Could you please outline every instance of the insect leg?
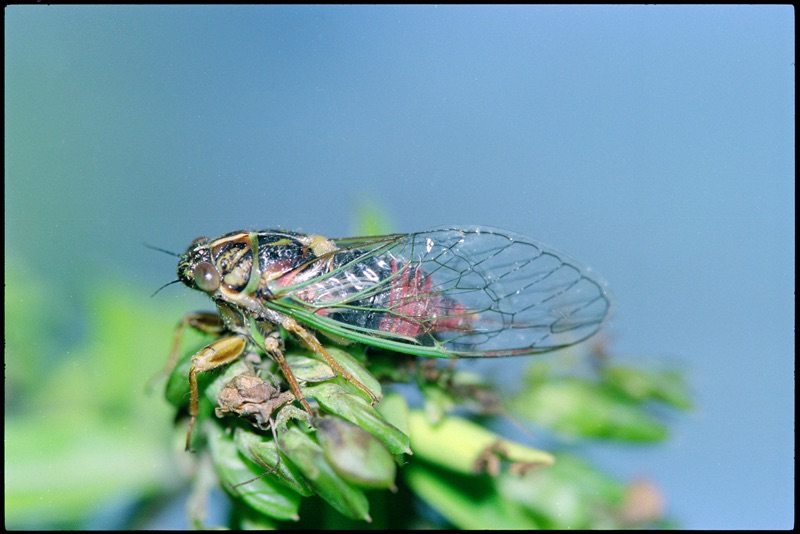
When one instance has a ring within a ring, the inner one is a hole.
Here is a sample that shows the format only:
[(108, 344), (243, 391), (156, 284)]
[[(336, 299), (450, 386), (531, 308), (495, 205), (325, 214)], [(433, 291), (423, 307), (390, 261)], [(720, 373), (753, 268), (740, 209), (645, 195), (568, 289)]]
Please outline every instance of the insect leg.
[(186, 450), (190, 450), (190, 443), (191, 433), (197, 416), (199, 412), (199, 396), (197, 380), (197, 374), (208, 371), (229, 363), (242, 355), (246, 346), (246, 337), (239, 335), (218, 339), (205, 347), (191, 358), (192, 363), (189, 373), (190, 395), (190, 407), (189, 411), (191, 418), (186, 439)]
[(280, 343), (275, 337), (271, 336), (264, 337), (264, 348), (273, 358), (279, 366), (291, 389), (295, 396), (309, 414), (313, 413), (302, 392), (293, 373), (280, 349)]
[(328, 352), (320, 343), (313, 334), (304, 328), (296, 321), (290, 317), (286, 317), (281, 320), (281, 325), (288, 331), (295, 334), (302, 339), (311, 350), (322, 356), (334, 371), (343, 378), (352, 383), (369, 395), (372, 400), (372, 404), (376, 404), (380, 401), (373, 392), (341, 366)]
[(184, 316), (176, 329), (169, 359), (162, 373), (169, 374), (174, 368), (177, 362), (179, 352), (184, 330), (188, 326), (205, 333), (221, 333), (226, 329), (223, 320), (217, 313), (209, 312), (191, 312)]
[(147, 391), (151, 391), (156, 381), (162, 376), (170, 374), (174, 369), (177, 363), (184, 330), (188, 326), (204, 333), (209, 333), (220, 334), (226, 329), (222, 319), (218, 314), (211, 312), (192, 312), (186, 314), (179, 323), (175, 331), (173, 343), (170, 352), (169, 358), (164, 368), (148, 380)]

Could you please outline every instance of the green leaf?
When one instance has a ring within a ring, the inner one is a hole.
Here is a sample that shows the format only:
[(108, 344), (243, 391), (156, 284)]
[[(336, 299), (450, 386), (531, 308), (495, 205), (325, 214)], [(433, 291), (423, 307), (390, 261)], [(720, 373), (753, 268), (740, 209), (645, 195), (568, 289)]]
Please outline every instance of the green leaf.
[(303, 496), (309, 496), (315, 494), (297, 468), (289, 462), (282, 461), (280, 457), (277, 444), (274, 440), (238, 426), (234, 432), (234, 440), (240, 452), (244, 457), (261, 466), (268, 472), (274, 470), (274, 475), (290, 488)]
[(679, 409), (689, 409), (692, 405), (683, 374), (675, 370), (649, 370), (623, 366), (616, 366), (608, 365), (601, 368), (601, 377), (608, 385), (620, 391), (634, 399), (644, 401), (659, 401)]
[(435, 509), (452, 524), (461, 529), (501, 530), (508, 529), (535, 529), (539, 526), (534, 517), (527, 513), (524, 507), (510, 500), (504, 498), (494, 490), (494, 486), (488, 477), (462, 476), (440, 470), (420, 462), (414, 462), (404, 470), (406, 481), (420, 499)]
[(372, 435), (355, 425), (337, 417), (323, 417), (316, 421), (317, 439), (326, 457), (338, 474), (350, 482), (365, 487), (384, 488), (393, 487), (396, 469), (393, 457), (382, 443)]
[[(133, 293), (127, 285), (96, 280), (85, 304), (88, 338), (65, 341), (46, 328), (50, 320), (32, 321), (38, 330), (27, 334), (27, 347), (14, 335), (7, 336), (6, 361), (27, 367), (18, 377), (28, 376), (36, 381), (16, 380), (7, 387), (7, 396), (13, 392), (12, 402), (8, 402), (4, 428), (5, 458), (5, 518), (7, 528), (80, 528), (84, 519), (121, 495), (145, 496), (174, 490), (180, 479), (169, 452), (173, 414), (158, 394), (148, 395), (147, 381), (164, 363), (169, 349), (175, 309), (153, 307), (145, 296)], [(25, 312), (25, 305), (14, 302), (7, 310), (7, 320), (16, 325), (15, 314)], [(29, 273), (15, 281), (21, 289), (27, 281), (40, 288), (49, 287)], [(34, 360), (44, 357), (45, 368)], [(52, 300), (49, 308), (57, 308), (60, 304)], [(46, 314), (47, 306), (38, 311)]]
[(228, 491), (244, 500), (248, 505), (264, 514), (277, 519), (298, 521), (299, 517), (298, 512), (301, 495), (268, 476), (260, 476), (265, 473), (262, 467), (248, 462), (239, 454), (237, 445), (225, 429), (215, 422), (209, 421), (204, 427), (214, 465)]
[(408, 419), (409, 415), (409, 409), (408, 404), (403, 396), (395, 392), (388, 392), (383, 399), (376, 407), (378, 411), (385, 420), (402, 433), (407, 436), (409, 433), (409, 423)]
[(428, 461), (462, 474), (473, 474), (494, 470), (494, 465), (501, 461), (510, 462), (514, 470), (525, 471), (530, 468), (553, 464), (553, 456), (546, 452), (535, 449), (507, 440), (477, 424), (457, 416), (448, 416), (437, 423), (431, 423), (422, 411), (412, 410), (409, 415), (409, 424), (412, 448), (415, 454)]
[(284, 433), (279, 435), (279, 443), (283, 452), (300, 471), (314, 490), (325, 500), (341, 513), (349, 518), (370, 521), (368, 500), (362, 491), (340, 477), (326, 459), (323, 449), (307, 435), (294, 426)]
[(347, 392), (338, 384), (331, 382), (326, 382), (304, 389), (313, 397), (327, 410), (357, 425), (381, 440), (392, 454), (405, 454), (410, 453), (408, 436), (387, 422), (376, 409), (361, 397), (357, 397)]
[(664, 440), (667, 435), (667, 428), (655, 420), (640, 403), (606, 387), (575, 378), (559, 378), (537, 384), (536, 388), (529, 388), (511, 400), (509, 405), (513, 411), (531, 421), (561, 433), (568, 435), (637, 442), (654, 442)]
[(498, 490), (501, 494), (525, 507), (529, 514), (540, 519), (540, 527), (548, 529), (579, 529), (598, 528), (617, 529), (623, 526), (616, 517), (617, 510), (621, 503), (624, 490), (622, 485), (606, 476), (584, 462), (567, 455), (559, 455), (554, 465), (546, 469), (533, 471), (522, 477), (504, 477), (498, 481)]
[(337, 374), (324, 362), (304, 355), (287, 355), (286, 360), (295, 376), (301, 383), (304, 382), (316, 383), (336, 378)]

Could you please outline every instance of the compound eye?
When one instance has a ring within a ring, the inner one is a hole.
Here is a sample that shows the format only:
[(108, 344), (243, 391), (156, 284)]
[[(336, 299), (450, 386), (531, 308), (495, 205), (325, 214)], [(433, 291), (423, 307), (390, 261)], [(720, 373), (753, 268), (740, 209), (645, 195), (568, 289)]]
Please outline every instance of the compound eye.
[(193, 269), (195, 285), (201, 290), (208, 293), (213, 293), (220, 287), (220, 280), (219, 275), (215, 267), (210, 262), (200, 262)]

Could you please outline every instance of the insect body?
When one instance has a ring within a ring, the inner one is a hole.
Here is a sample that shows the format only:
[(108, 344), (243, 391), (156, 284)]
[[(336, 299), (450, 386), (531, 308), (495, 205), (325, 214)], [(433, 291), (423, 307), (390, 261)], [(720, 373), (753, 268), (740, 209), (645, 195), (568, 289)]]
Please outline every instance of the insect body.
[(281, 341), (275, 330), (278, 325), (321, 355), (336, 372), (368, 393), (374, 402), (378, 400), (372, 392), (337, 363), (310, 330), (386, 349), (428, 357), (498, 357), (546, 352), (577, 343), (596, 333), (609, 313), (610, 301), (604, 285), (591, 272), (562, 254), (525, 237), (508, 232), (480, 227), (461, 227), (375, 237), (333, 239), (281, 230), (237, 231), (215, 239), (197, 238), (179, 259), (178, 279), (188, 286), (207, 293), (216, 304), (218, 314), (198, 313), (186, 315), (176, 335), (175, 355), (182, 328), (188, 325), (209, 332), (229, 333), (194, 355), (190, 372), (192, 425), (198, 410), (196, 374), (229, 363), (242, 354), (248, 341), (255, 342), (278, 363), (294, 394), (307, 411), (311, 410), (281, 352)]

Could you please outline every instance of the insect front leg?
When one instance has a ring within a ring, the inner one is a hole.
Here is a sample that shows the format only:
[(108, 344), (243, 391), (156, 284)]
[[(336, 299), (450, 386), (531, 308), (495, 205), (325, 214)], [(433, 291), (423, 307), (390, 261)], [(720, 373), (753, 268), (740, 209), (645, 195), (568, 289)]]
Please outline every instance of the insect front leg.
[(191, 327), (203, 333), (212, 334), (222, 334), (226, 328), (222, 318), (217, 313), (209, 312), (193, 312), (185, 314), (176, 328), (173, 343), (170, 351), (169, 358), (162, 371), (156, 374), (148, 381), (147, 388), (149, 392), (157, 380), (162, 376), (169, 375), (174, 369), (177, 363), (184, 332), (187, 326)]
[(199, 412), (199, 396), (197, 380), (198, 373), (209, 371), (232, 362), (243, 354), (248, 340), (240, 334), (220, 339), (206, 346), (191, 358), (192, 364), (189, 371), (190, 397), (190, 406), (189, 411), (191, 418), (187, 434), (185, 450), (190, 450), (191, 433), (197, 416)]
[(209, 334), (221, 334), (226, 328), (222, 318), (219, 314), (212, 312), (193, 312), (185, 314), (176, 329), (169, 359), (162, 373), (167, 374), (171, 373), (177, 362), (184, 331), (187, 326), (191, 327), (201, 332)]

